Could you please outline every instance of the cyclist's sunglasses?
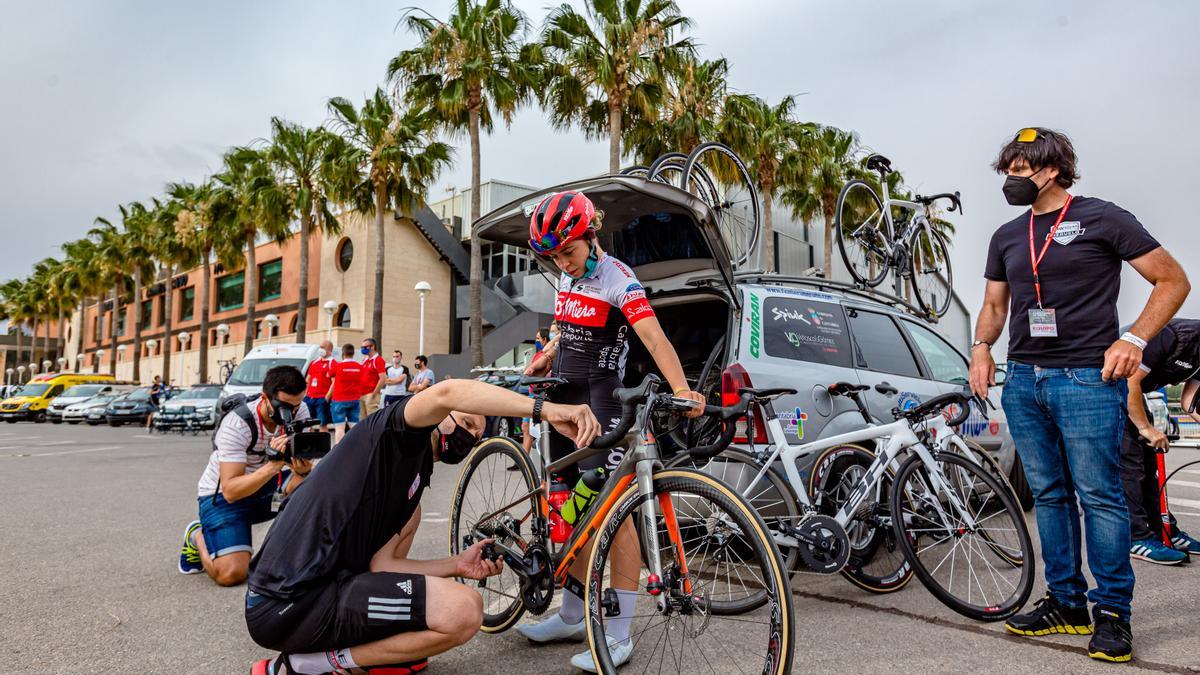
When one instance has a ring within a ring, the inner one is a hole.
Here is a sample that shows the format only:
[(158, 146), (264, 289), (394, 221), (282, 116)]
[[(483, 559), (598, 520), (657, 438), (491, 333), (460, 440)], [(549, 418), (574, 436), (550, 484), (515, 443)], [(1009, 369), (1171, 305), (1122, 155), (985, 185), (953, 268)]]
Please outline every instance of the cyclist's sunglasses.
[(1025, 128), (1018, 132), (1015, 138), (1016, 142), (1026, 143), (1030, 143), (1036, 140), (1039, 136), (1038, 130), (1035, 128)]

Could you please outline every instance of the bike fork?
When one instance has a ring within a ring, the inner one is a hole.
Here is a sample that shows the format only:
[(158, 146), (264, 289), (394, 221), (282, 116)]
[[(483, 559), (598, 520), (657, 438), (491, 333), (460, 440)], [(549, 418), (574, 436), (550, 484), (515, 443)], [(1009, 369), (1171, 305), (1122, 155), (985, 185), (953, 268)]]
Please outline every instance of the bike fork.
[(658, 510), (653, 483), (654, 460), (646, 459), (636, 463), (636, 477), (639, 494), (649, 498), (641, 502), (642, 516), (640, 524), (647, 554), (648, 574), (647, 591), (657, 598), (657, 607), (659, 611), (666, 611), (666, 599), (663, 594), (664, 589), (662, 564), (657, 532)]

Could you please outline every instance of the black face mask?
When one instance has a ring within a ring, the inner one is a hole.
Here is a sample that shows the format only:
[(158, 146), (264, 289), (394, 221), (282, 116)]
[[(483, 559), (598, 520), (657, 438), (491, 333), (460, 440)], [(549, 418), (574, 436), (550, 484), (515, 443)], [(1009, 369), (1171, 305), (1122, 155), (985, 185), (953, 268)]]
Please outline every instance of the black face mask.
[(476, 443), (476, 436), (463, 426), (457, 424), (456, 419), (456, 426), (453, 432), (448, 435), (439, 431), (440, 444), (438, 456), (439, 461), (451, 465), (459, 463), (469, 455)]
[(1039, 187), (1031, 177), (1008, 175), (1005, 180), (1002, 190), (1006, 199), (1011, 206), (1030, 206), (1035, 202), (1044, 186)]
[(284, 402), (277, 398), (272, 397), (269, 402), (273, 409), (271, 419), (277, 424), (286, 426), (293, 420), (295, 408), (292, 404)]

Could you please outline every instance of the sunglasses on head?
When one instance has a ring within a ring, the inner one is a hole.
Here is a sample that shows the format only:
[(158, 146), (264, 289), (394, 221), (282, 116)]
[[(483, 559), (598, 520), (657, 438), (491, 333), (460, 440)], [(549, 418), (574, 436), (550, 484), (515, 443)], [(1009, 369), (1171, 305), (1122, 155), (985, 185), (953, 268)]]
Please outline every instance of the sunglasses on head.
[(1015, 140), (1022, 143), (1030, 143), (1036, 140), (1039, 136), (1038, 130), (1035, 128), (1026, 128), (1019, 131), (1016, 135)]

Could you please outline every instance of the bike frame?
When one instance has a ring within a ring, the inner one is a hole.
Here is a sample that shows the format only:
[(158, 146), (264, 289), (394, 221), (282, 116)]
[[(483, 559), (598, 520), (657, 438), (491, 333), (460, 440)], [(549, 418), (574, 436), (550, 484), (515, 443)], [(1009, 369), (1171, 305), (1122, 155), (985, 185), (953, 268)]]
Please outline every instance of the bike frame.
[[(889, 257), (893, 257), (899, 243), (903, 241), (907, 247), (908, 240), (920, 230), (920, 225), (928, 223), (924, 205), (910, 201), (890, 198), (886, 177), (881, 175), (880, 185), (882, 194), (883, 216), (887, 221), (889, 230), (893, 232), (893, 236), (884, 239)], [(903, 232), (896, 232), (895, 220), (890, 213), (893, 206), (898, 206), (912, 212), (914, 214)]]

